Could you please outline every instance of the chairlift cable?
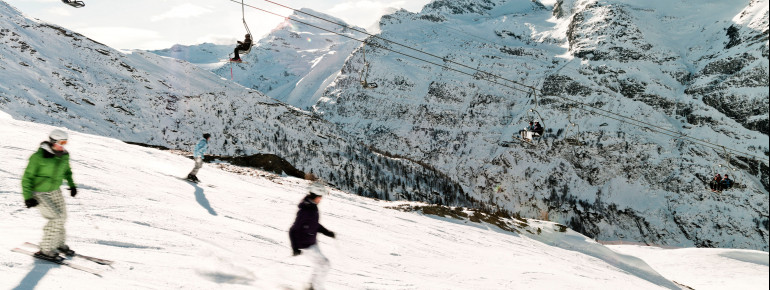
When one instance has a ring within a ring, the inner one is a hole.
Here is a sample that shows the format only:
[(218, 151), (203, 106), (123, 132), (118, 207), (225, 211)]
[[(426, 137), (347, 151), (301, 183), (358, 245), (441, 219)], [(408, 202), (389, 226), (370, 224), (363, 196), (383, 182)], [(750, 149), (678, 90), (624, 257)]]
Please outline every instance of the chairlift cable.
[[(578, 108), (593, 114), (600, 115), (630, 125), (648, 129), (648, 130), (671, 137), (677, 140), (687, 141), (713, 149), (717, 149), (724, 146), (709, 141), (697, 138), (678, 132), (629, 117), (625, 116), (578, 101), (561, 96), (553, 96), (567, 102), (576, 104)], [(453, 63), (478, 72), (484, 75), (492, 76), (529, 89), (533, 91), (542, 93), (542, 90), (522, 83), (505, 78), (501, 76), (468, 66), (394, 41), (389, 40), (373, 34), (308, 13), (293, 8), (270, 0), (261, 0), (284, 8), (346, 28), (391, 43), (440, 59), (445, 62)], [(250, 5), (243, 4), (243, 0), (240, 3), (234, 0), (228, 0), (232, 2), (242, 4), (243, 7), (247, 6), (260, 11), (296, 22), (324, 31), (353, 40), (361, 42), (366, 41), (309, 23), (299, 20), (290, 18), (280, 14)], [(411, 55), (388, 48), (375, 43), (373, 44), (379, 48), (420, 61), (425, 62), (444, 69), (476, 78), (479, 76), (467, 72), (431, 61), (426, 59)], [(766, 157), (730, 148), (730, 151), (739, 155), (753, 159), (765, 160)], [(505, 84), (493, 79), (482, 78), (483, 80), (517, 91), (528, 93), (530, 91)], [(589, 106), (591, 109), (584, 108)]]
[(460, 63), (450, 60), (445, 57), (442, 57), (401, 43), (384, 38), (378, 35), (372, 34), (370, 33), (345, 24), (341, 24), (328, 19), (305, 12), (270, 0), (261, 0), (296, 12), (330, 23), (364, 34), (374, 38), (380, 39), (386, 42), (394, 44), (423, 54), (428, 55), (446, 62), (458, 65), (462, 67), (467, 68), (492, 77), (499, 78), (518, 85), (533, 89), (537, 89), (535, 87), (516, 81), (488, 72)]
[[(364, 43), (367, 40), (363, 40), (347, 35), (341, 34), (335, 31), (328, 29), (303, 21), (289, 18), (283, 15), (250, 5), (245, 5), (247, 6), (266, 13), (284, 18), (302, 24), (324, 31), (353, 40)], [(448, 70), (457, 72), (474, 78), (478, 76), (467, 72), (466, 72), (444, 65), (435, 62), (411, 55), (391, 49), (375, 43), (374, 44), (370, 43), (370, 46), (375, 46), (382, 49), (398, 54), (417, 60), (425, 62)], [(493, 83), (518, 91), (527, 93), (530, 91), (515, 87), (499, 82), (493, 80), (485, 79), (489, 82)], [(533, 90), (537, 90), (534, 87), (523, 85)], [(234, 0), (228, 0), (232, 2), (241, 3)]]

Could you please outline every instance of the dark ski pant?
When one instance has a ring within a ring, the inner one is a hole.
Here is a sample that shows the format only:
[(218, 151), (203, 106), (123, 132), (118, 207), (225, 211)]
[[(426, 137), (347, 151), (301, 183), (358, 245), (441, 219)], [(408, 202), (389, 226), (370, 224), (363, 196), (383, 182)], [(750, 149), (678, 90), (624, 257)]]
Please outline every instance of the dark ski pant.
[(243, 47), (239, 45), (234, 50), (234, 59), (238, 60), (240, 59), (239, 52), (240, 51), (244, 51), (248, 50), (248, 47)]
[(49, 254), (56, 252), (58, 247), (64, 246), (66, 238), (65, 223), (67, 218), (66, 207), (61, 190), (59, 189), (49, 192), (35, 192), (34, 197), (39, 203), (38, 208), (42, 216), (48, 220), (43, 229), (43, 236), (40, 247), (43, 252)]
[(712, 181), (710, 185), (711, 189), (715, 191), (721, 191), (723, 189), (722, 186), (721, 182), (713, 181)]

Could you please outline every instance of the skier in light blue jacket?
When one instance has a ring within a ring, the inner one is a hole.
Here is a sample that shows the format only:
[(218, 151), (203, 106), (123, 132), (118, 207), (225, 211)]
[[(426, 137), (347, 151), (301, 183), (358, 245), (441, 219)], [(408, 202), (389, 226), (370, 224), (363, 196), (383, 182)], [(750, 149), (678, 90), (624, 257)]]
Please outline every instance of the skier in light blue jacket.
[(202, 140), (198, 142), (194, 150), (194, 154), (195, 166), (192, 171), (188, 174), (187, 179), (194, 182), (200, 182), (196, 175), (203, 164), (203, 158), (208, 148), (208, 142), (211, 136), (209, 133), (205, 133)]

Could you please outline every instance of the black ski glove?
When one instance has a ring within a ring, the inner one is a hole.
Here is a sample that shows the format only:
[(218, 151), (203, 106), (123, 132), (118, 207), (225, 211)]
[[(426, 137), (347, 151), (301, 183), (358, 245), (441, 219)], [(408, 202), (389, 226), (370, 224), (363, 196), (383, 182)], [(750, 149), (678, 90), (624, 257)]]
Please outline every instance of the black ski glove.
[(321, 225), (317, 231), (328, 237), (335, 238), (335, 233), (327, 229)]
[(70, 193), (72, 197), (75, 197), (77, 194), (77, 189), (76, 187), (72, 187), (68, 190), (70, 190)]
[(38, 205), (38, 201), (34, 198), (30, 198), (30, 199), (25, 200), (25, 204), (27, 208), (29, 208), (34, 207)]
[(293, 249), (293, 256), (297, 256), (301, 254), (302, 252), (301, 250), (297, 249)]

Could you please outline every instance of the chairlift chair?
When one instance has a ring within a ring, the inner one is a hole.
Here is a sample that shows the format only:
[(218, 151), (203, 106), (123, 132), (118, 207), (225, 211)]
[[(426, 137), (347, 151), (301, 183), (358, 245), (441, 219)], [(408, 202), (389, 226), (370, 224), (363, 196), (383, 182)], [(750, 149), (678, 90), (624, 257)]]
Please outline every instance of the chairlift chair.
[(574, 146), (581, 146), (583, 145), (580, 139), (580, 131), (578, 123), (573, 122), (571, 112), (573, 107), (569, 106), (568, 116), (568, 120), (569, 124), (565, 130), (564, 139), (565, 143)]
[[(711, 178), (708, 183), (707, 188), (708, 190), (713, 181), (713, 177), (717, 174), (722, 174), (724, 179), (724, 174), (729, 173), (728, 175), (731, 175), (732, 184), (729, 188), (721, 190), (723, 191), (728, 189), (737, 188), (746, 188), (746, 184), (739, 183), (740, 177), (740, 171), (736, 168), (731, 165), (731, 153), (728, 153), (725, 147), (722, 145), (723, 152), (727, 157), (725, 164), (719, 163), (711, 166)], [(724, 170), (728, 172), (722, 172), (721, 170)]]
[(66, 4), (76, 8), (80, 8), (85, 6), (85, 4), (83, 1), (69, 0), (62, 0), (62, 2)]
[(731, 179), (733, 183), (732, 184), (730, 188), (739, 188), (743, 189), (747, 188), (747, 185), (745, 184), (745, 180), (742, 179), (742, 176), (739, 170), (735, 167), (731, 165), (731, 155), (728, 155), (728, 161), (726, 167), (727, 170), (732, 178)]
[(530, 122), (535, 122), (535, 120), (541, 124), (542, 130), (542, 134), (538, 134), (537, 132), (529, 132), (528, 130), (524, 130), (520, 131), (521, 137), (523, 140), (531, 142), (536, 138), (540, 138), (545, 132), (546, 128), (545, 121), (537, 109), (539, 103), (537, 97), (537, 95), (534, 88), (531, 89), (527, 97), (534, 96), (534, 103), (535, 103), (534, 107), (529, 109), (527, 112), (526, 120)]
[(359, 76), (360, 80), (361, 86), (366, 89), (373, 89), (378, 87), (377, 83), (372, 82), (368, 82), (367, 80), (369, 72), (369, 62), (366, 61), (366, 51), (365, 53), (366, 42), (364, 41), (362, 48), (364, 67), (361, 71)]
[(579, 126), (578, 124), (570, 122), (570, 123), (565, 131), (565, 135), (564, 139), (565, 143), (566, 143), (573, 146), (581, 146), (583, 145), (579, 138), (580, 133)]
[[(254, 35), (251, 33), (249, 28), (245, 19), (245, 4), (243, 0), (242, 1), (242, 21), (244, 26), (247, 33), (247, 34), (251, 36), (252, 41), (248, 49), (244, 50), (239, 50), (239, 54), (241, 55), (245, 55), (249, 54), (251, 50), (254, 45)], [(231, 56), (228, 59), (232, 62), (234, 61), (230, 60), (233, 58), (232, 54), (228, 54)]]

